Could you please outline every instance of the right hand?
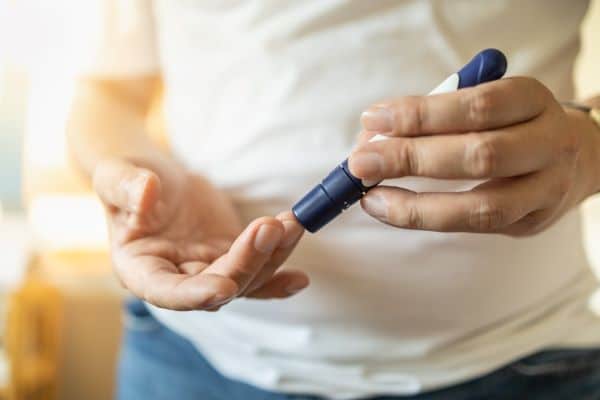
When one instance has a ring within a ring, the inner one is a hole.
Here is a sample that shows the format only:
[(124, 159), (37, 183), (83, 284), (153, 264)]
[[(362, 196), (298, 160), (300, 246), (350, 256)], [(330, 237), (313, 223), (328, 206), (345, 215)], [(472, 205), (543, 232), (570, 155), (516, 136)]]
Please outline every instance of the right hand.
[(113, 263), (116, 273), (123, 285), (138, 297), (159, 307), (178, 310), (214, 310), (238, 296), (266, 299), (288, 297), (305, 288), (309, 282), (305, 272), (291, 270), (278, 271), (302, 236), (303, 229), (291, 212), (284, 212), (275, 217), (257, 218), (244, 229), (230, 200), (202, 177), (191, 174), (170, 160), (134, 163), (120, 160), (107, 160), (98, 164), (94, 173), (94, 188), (104, 203), (107, 213)]

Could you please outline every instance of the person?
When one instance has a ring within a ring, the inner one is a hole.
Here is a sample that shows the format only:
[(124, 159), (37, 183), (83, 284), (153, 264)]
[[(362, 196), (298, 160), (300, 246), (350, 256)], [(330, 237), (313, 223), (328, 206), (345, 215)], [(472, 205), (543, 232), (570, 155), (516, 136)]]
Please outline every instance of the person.
[[(579, 28), (588, 6), (587, 1), (432, 2), (428, 1), (152, 1), (105, 2), (102, 40), (89, 44), (90, 57), (82, 68), (68, 124), (70, 150), (106, 207), (114, 269), (123, 286), (142, 301), (129, 303), (117, 394), (120, 399), (484, 399), (579, 399), (600, 397), (600, 325), (587, 303), (597, 283), (585, 259), (577, 204), (599, 190), (600, 129), (588, 113), (560, 103), (574, 98), (573, 67), (579, 48)], [(385, 180), (356, 206), (314, 235), (305, 234), (289, 208), (348, 154), (350, 170), (361, 179)], [(508, 78), (455, 92), (426, 97), (421, 96), (487, 46), (504, 50), (509, 62)], [(164, 111), (171, 152), (164, 151), (148, 138), (145, 120), (159, 82), (164, 84)], [(391, 137), (386, 142), (367, 142), (376, 132)], [(587, 106), (600, 106), (598, 97), (586, 101)]]

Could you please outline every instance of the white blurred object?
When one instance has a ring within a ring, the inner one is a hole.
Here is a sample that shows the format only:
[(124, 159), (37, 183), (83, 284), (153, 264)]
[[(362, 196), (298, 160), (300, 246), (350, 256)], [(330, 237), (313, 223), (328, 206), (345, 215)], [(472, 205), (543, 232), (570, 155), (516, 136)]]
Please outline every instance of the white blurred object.
[(74, 80), (66, 74), (39, 74), (31, 77), (31, 89), (29, 94), (24, 141), (24, 163), (29, 169), (33, 168), (36, 172), (44, 169), (66, 167), (68, 163), (67, 158), (67, 147), (65, 129), (73, 95), (74, 87)]
[[(32, 69), (44, 69), (60, 67), (59, 71), (78, 67), (75, 63), (63, 61), (73, 58), (78, 61), (82, 59), (78, 54), (87, 54), (86, 47), (99, 35), (101, 26), (100, 21), (97, 17), (102, 7), (103, 0), (78, 1), (74, 0), (60, 0), (49, 2), (37, 0), (9, 1), (0, 1), (0, 48), (9, 58), (13, 62), (20, 65), (25, 65)], [(56, 64), (62, 61), (62, 67)]]
[[(149, 2), (145, 0), (56, 0), (52, 1), (34, 0), (24, 0), (14, 1), (0, 0), (0, 52), (6, 55), (14, 64), (27, 67), (30, 71), (45, 73), (51, 71), (70, 74), (75, 71), (86, 72), (92, 65), (95, 73), (99, 72), (98, 65), (102, 65), (101, 70), (113, 72), (114, 65), (119, 65), (119, 59), (124, 57), (140, 61), (139, 65), (144, 66), (139, 56), (149, 51), (146, 47), (134, 50), (140, 54), (131, 55), (131, 47), (125, 48), (118, 42), (124, 40), (134, 40), (139, 43), (138, 36), (151, 35), (151, 31), (139, 30), (140, 26), (150, 26), (148, 21), (139, 19), (140, 14), (135, 11), (141, 7), (148, 7)], [(119, 34), (117, 38), (113, 37), (106, 31), (109, 27)]]
[(107, 250), (107, 235), (103, 209), (96, 197), (91, 194), (45, 194), (34, 197), (29, 208), (29, 221), (37, 249), (57, 251), (64, 250)]
[(29, 263), (31, 255), (31, 235), (25, 215), (20, 214), (5, 214), (0, 216), (0, 252), (2, 255), (2, 268), (0, 268), (0, 290), (5, 290), (17, 286), (23, 279)]

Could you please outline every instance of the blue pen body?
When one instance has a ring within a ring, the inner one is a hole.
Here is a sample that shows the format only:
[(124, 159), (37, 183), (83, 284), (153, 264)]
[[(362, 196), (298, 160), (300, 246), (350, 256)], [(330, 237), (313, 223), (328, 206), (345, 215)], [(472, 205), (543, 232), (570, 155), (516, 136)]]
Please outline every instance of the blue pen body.
[[(299, 222), (303, 225), (305, 229), (312, 233), (316, 232), (357, 201), (370, 189), (376, 185), (366, 187), (361, 180), (353, 176), (348, 169), (347, 160), (344, 160), (325, 177), (322, 182), (314, 187), (293, 206), (292, 210)], [(482, 83), (499, 79), (504, 75), (507, 65), (506, 58), (503, 53), (495, 49), (486, 49), (479, 53), (459, 71), (450, 76), (429, 94), (435, 94), (453, 91), (463, 88), (475, 86)], [(384, 140), (386, 136), (378, 135), (373, 140)]]

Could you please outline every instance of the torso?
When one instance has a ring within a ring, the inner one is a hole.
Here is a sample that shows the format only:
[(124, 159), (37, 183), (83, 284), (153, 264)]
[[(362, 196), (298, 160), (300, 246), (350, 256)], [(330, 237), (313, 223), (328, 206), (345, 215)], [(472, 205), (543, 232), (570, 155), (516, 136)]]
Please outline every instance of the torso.
[[(230, 193), (245, 220), (287, 209), (349, 153), (359, 129), (359, 112), (374, 101), (395, 96), (426, 93), (483, 47), (500, 47), (509, 57), (509, 74), (531, 75), (543, 81), (561, 100), (573, 97), (572, 68), (578, 49), (578, 29), (588, 2), (528, 1), (507, 0), (474, 4), (469, 1), (285, 1), (161, 0), (155, 6), (166, 87), (166, 112), (174, 149), (184, 162)], [(446, 384), (481, 372), (566, 335), (562, 326), (568, 313), (563, 307), (580, 307), (593, 284), (582, 247), (578, 212), (571, 212), (549, 230), (532, 238), (518, 240), (496, 235), (452, 234), (398, 230), (375, 222), (356, 206), (317, 234), (305, 237), (290, 262), (309, 273), (313, 286), (291, 300), (272, 302), (237, 300), (216, 314), (156, 311), (158, 317), (196, 343), (220, 371), (264, 387), (339, 395), (339, 384), (348, 388), (340, 397), (378, 393), (405, 393)], [(475, 182), (453, 182), (408, 178), (391, 182), (417, 190), (465, 190)], [(533, 320), (536, 331), (506, 328)], [(485, 357), (494, 348), (503, 354)]]

